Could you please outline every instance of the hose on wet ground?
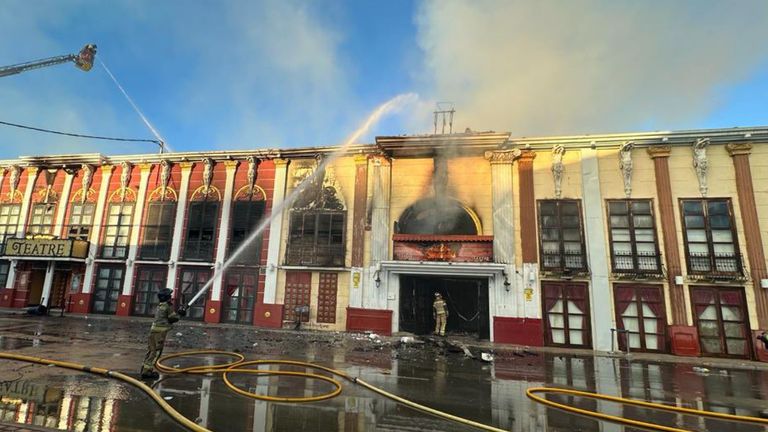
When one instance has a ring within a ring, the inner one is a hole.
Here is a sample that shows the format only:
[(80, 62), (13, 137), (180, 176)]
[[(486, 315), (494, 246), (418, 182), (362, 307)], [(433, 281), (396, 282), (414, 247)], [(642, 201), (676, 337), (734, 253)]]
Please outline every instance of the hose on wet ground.
[(571, 396), (601, 400), (619, 404), (636, 406), (648, 409), (664, 411), (700, 417), (729, 421), (768, 425), (768, 419), (757, 417), (743, 416), (709, 411), (624, 398), (602, 394), (561, 388), (539, 387), (531, 387), (526, 390), (526, 396), (534, 401), (553, 408), (580, 415), (610, 422), (657, 431), (672, 432), (691, 432), (690, 430), (656, 424), (579, 408), (554, 401), (538, 395), (539, 394), (561, 394)]
[[(492, 432), (506, 432), (502, 429), (440, 411), (395, 395), (341, 371), (311, 363), (287, 360), (258, 360), (246, 361), (242, 354), (228, 351), (203, 350), (182, 352), (161, 357), (156, 364), (158, 370), (166, 374), (202, 374), (221, 373), (223, 380), (227, 386), (238, 394), (263, 401), (288, 403), (305, 403), (329, 399), (339, 395), (342, 389), (342, 383), (337, 379), (315, 373), (283, 370), (271, 370), (248, 368), (248, 366), (275, 365), (298, 367), (322, 371), (361, 386), (382, 396), (413, 409), (442, 419)], [(257, 394), (238, 388), (230, 379), (230, 375), (243, 373), (265, 376), (290, 376), (321, 380), (333, 384), (333, 390), (326, 393), (305, 397), (286, 397)], [(181, 425), (194, 432), (211, 432), (210, 430), (186, 418), (172, 407), (147, 384), (123, 373), (107, 369), (88, 366), (76, 363), (0, 352), (0, 359), (4, 359), (58, 367), (101, 375), (106, 377), (120, 380), (136, 387), (151, 397), (159, 406), (164, 411)], [(182, 368), (166, 365), (169, 359), (193, 356), (208, 356), (216, 355), (232, 357), (233, 361), (221, 364), (194, 366)]]

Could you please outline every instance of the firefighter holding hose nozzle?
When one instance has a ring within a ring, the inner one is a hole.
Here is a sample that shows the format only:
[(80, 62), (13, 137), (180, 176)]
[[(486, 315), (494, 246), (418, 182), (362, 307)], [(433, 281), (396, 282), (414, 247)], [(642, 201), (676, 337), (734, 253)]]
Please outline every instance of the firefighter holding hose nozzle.
[(180, 317), (186, 316), (186, 307), (182, 306), (175, 313), (170, 303), (173, 291), (169, 288), (165, 288), (160, 290), (157, 294), (159, 302), (157, 306), (154, 319), (148, 337), (148, 349), (143, 362), (141, 370), (141, 379), (159, 379), (159, 374), (155, 369), (155, 365), (157, 361), (161, 356), (166, 338), (174, 323), (179, 321)]

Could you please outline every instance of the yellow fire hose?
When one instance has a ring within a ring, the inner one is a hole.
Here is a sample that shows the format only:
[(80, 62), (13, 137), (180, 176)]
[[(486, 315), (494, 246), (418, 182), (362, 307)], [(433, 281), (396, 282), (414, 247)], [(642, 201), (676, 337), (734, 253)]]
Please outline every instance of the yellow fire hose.
[[(416, 410), (450, 421), (492, 432), (504, 432), (504, 430), (443, 412), (400, 397), (365, 382), (344, 372), (315, 364), (305, 362), (285, 360), (264, 360), (246, 361), (244, 356), (238, 353), (223, 351), (206, 350), (183, 352), (164, 356), (157, 361), (157, 369), (166, 374), (201, 374), (220, 373), (227, 386), (238, 394), (255, 399), (272, 402), (303, 403), (318, 401), (333, 398), (341, 393), (342, 385), (337, 379), (309, 372), (264, 370), (247, 367), (263, 365), (284, 365), (319, 370), (339, 377), (359, 385), (387, 398)], [(559, 388), (533, 387), (526, 390), (527, 397), (541, 404), (568, 412), (615, 423), (667, 432), (691, 432), (687, 430), (645, 422), (578, 408), (547, 399), (537, 394), (554, 393), (586, 398), (590, 398), (639, 407), (722, 420), (744, 422), (768, 425), (768, 419), (727, 414), (635, 400), (595, 393)], [(263, 395), (242, 390), (230, 381), (229, 375), (241, 373), (268, 376), (293, 376), (321, 380), (332, 384), (334, 389), (326, 393), (308, 397), (282, 397)], [(180, 414), (145, 383), (120, 372), (75, 363), (0, 352), (0, 359), (4, 359), (58, 367), (96, 374), (120, 380), (140, 389), (150, 397), (169, 415), (180, 424), (192, 431), (199, 432), (212, 432)], [(165, 364), (169, 359), (201, 355), (218, 355), (231, 357), (235, 360), (228, 363), (177, 368)]]
[[(260, 400), (276, 402), (304, 403), (332, 398), (340, 394), (343, 385), (337, 380), (326, 376), (308, 372), (260, 370), (246, 367), (257, 365), (286, 365), (319, 370), (342, 378), (411, 408), (446, 420), (492, 432), (506, 432), (502, 429), (443, 412), (394, 395), (341, 371), (306, 362), (282, 360), (266, 360), (246, 361), (241, 354), (232, 352), (204, 350), (183, 352), (164, 356), (157, 361), (157, 369), (166, 374), (198, 374), (221, 373), (224, 381), (229, 388), (241, 395)], [(240, 389), (229, 380), (229, 375), (238, 373), (253, 374), (267, 376), (295, 376), (321, 380), (333, 385), (334, 389), (328, 393), (307, 397), (281, 397), (262, 395)], [(148, 395), (168, 414), (181, 425), (194, 432), (212, 432), (180, 414), (146, 384), (125, 374), (102, 368), (91, 367), (75, 363), (0, 352), (0, 359), (4, 359), (55, 366), (79, 371), (93, 373), (120, 380), (138, 388)], [(197, 366), (179, 368), (168, 366), (164, 363), (173, 358), (201, 355), (219, 355), (233, 357), (234, 361), (222, 364)]]
[(541, 404), (565, 411), (610, 422), (659, 431), (672, 432), (690, 432), (689, 430), (655, 424), (583, 409), (556, 402), (537, 395), (537, 394), (554, 393), (601, 400), (651, 409), (729, 421), (745, 422), (768, 425), (768, 419), (728, 414), (682, 407), (624, 398), (589, 392), (559, 388), (533, 387), (526, 390), (527, 397)]

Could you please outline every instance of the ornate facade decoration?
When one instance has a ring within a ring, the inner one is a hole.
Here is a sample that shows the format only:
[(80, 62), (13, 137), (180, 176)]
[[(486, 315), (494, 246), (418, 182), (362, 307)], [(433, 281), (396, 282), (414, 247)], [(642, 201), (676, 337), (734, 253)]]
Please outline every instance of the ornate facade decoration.
[(562, 179), (564, 171), (563, 158), (566, 150), (564, 145), (560, 144), (556, 144), (553, 148), (552, 153), (552, 164), (551, 169), (554, 181), (554, 194), (556, 199), (560, 199), (562, 194)]
[(491, 164), (498, 163), (512, 163), (521, 156), (522, 152), (520, 149), (516, 148), (511, 150), (506, 150), (486, 151), (484, 154), (485, 159), (489, 161)]
[(16, 165), (12, 165), (9, 169), (10, 173), (9, 184), (10, 188), (9, 195), (9, 200), (13, 200), (19, 184), (20, 179), (21, 171), (20, 167)]
[(628, 199), (631, 195), (631, 191), (632, 187), (631, 184), (633, 164), (632, 157), (632, 151), (634, 147), (634, 142), (630, 141), (622, 143), (619, 149), (619, 167), (622, 173), (622, 177), (623, 179), (625, 195)]
[(93, 179), (94, 170), (92, 166), (88, 164), (82, 164), (81, 168), (83, 173), (81, 188), (81, 203), (85, 203), (88, 197), (88, 193)]
[(257, 175), (258, 159), (252, 156), (247, 157), (248, 166), (247, 175), (248, 189), (249, 195), (252, 195), (256, 181)]
[(210, 158), (204, 158), (202, 161), (204, 165), (203, 175), (203, 181), (204, 192), (207, 196), (210, 191), (211, 184), (213, 175), (213, 160)]
[(47, 169), (44, 173), (46, 184), (43, 194), (43, 201), (46, 203), (50, 202), (50, 199), (57, 199), (57, 194), (54, 192), (52, 190), (56, 175), (57, 175), (57, 169)]
[(693, 146), (693, 166), (696, 172), (699, 184), (699, 189), (702, 196), (706, 197), (708, 189), (707, 177), (708, 167), (708, 161), (706, 153), (707, 148), (710, 142), (710, 138), (701, 138), (696, 140)]
[(122, 161), (120, 165), (121, 165), (121, 174), (120, 178), (121, 190), (121, 201), (125, 201), (126, 191), (130, 182), (131, 172), (132, 167), (130, 163), (126, 161)]
[(165, 159), (160, 161), (160, 168), (161, 166), (160, 174), (161, 200), (165, 200), (168, 185), (170, 178), (170, 172), (171, 166), (169, 162)]

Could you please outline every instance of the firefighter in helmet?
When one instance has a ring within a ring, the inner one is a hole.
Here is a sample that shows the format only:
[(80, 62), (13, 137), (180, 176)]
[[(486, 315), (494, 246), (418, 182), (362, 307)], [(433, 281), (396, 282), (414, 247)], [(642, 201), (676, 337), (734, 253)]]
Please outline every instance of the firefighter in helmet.
[(449, 314), (447, 304), (440, 293), (436, 292), (435, 295), (435, 299), (433, 303), (433, 317), (435, 320), (435, 329), (434, 334), (436, 335), (445, 336), (445, 330), (447, 319)]
[(186, 316), (186, 309), (182, 307), (175, 313), (170, 303), (173, 291), (169, 288), (163, 288), (157, 294), (159, 302), (156, 309), (155, 316), (148, 337), (148, 349), (143, 362), (140, 376), (144, 379), (156, 379), (160, 377), (155, 368), (156, 361), (161, 357), (166, 337), (172, 327), (173, 323), (178, 322), (181, 316)]

